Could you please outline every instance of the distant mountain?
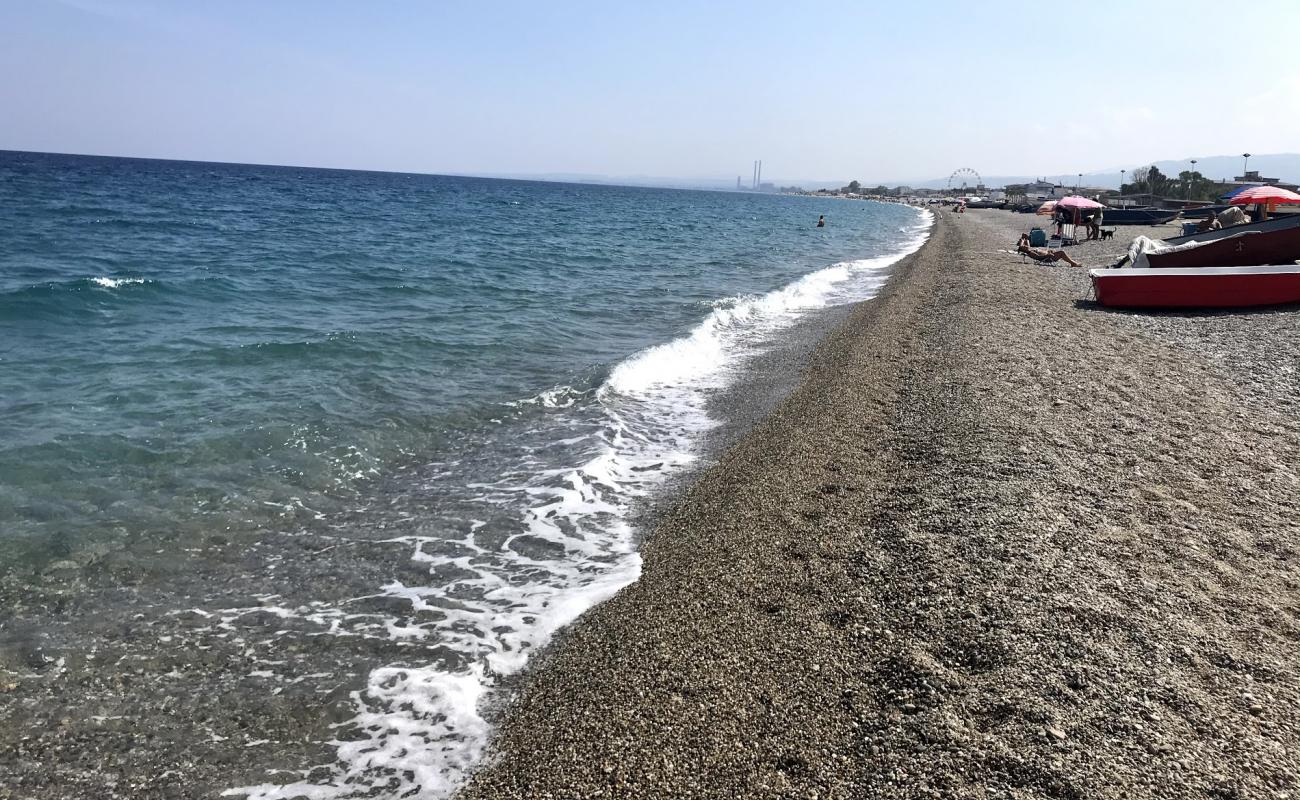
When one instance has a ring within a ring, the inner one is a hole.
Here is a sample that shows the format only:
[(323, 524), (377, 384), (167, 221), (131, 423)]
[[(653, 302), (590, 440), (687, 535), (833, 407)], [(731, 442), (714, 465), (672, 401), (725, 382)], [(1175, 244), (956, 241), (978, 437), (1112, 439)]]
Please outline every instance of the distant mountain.
[[(720, 190), (735, 190), (735, 178), (709, 177), (689, 178), (637, 175), (604, 175), (577, 173), (489, 174), (477, 173), (481, 177), (672, 188)], [(1076, 174), (981, 175), (984, 184), (992, 188), (1044, 179), (1070, 186), (1079, 181), (1085, 187), (1119, 189), (1121, 175), (1119, 166), (1112, 169), (1084, 173), (1081, 178)], [(1217, 180), (1229, 180), (1242, 173), (1242, 156), (1190, 156), (1186, 159), (1157, 161), (1153, 163), (1166, 175), (1176, 176), (1181, 170), (1191, 169), (1190, 158), (1197, 158), (1196, 170), (1206, 177)], [(1269, 177), (1292, 183), (1300, 183), (1300, 154), (1253, 154), (1249, 160), (1249, 168)], [(769, 180), (777, 186), (800, 186), (806, 189), (837, 188), (849, 183), (849, 179), (833, 182), (820, 180), (773, 178)], [(916, 188), (945, 189), (948, 185), (947, 177), (916, 182), (900, 181), (883, 182), (889, 186), (902, 184)], [(1137, 167), (1150, 166), (1150, 162), (1123, 167), (1129, 175)], [(859, 179), (864, 187), (875, 187), (880, 181)], [(742, 176), (743, 187), (748, 188), (750, 177)]]
[(682, 178), (636, 175), (604, 175), (585, 173), (474, 173), (477, 177), (540, 181), (545, 182), (578, 183), (642, 187), (718, 190), (734, 190), (736, 186), (734, 179), (716, 178)]
[[(1109, 170), (1084, 173), (1081, 179), (1077, 174), (1000, 175), (981, 175), (984, 185), (991, 187), (999, 187), (1011, 184), (1031, 182), (1040, 178), (1069, 185), (1079, 182), (1088, 187), (1119, 189), (1121, 175), (1120, 167)], [(1185, 159), (1153, 161), (1163, 174), (1174, 176), (1184, 170), (1193, 169), (1189, 161), (1194, 158), (1198, 161), (1194, 169), (1208, 178), (1219, 180), (1229, 180), (1242, 174), (1243, 158), (1239, 155), (1227, 156), (1190, 156)], [(1300, 184), (1300, 154), (1264, 154), (1250, 156), (1249, 170), (1258, 170), (1262, 176)], [(918, 188), (942, 189), (948, 186), (947, 178), (929, 180), (911, 185)], [(1129, 175), (1135, 168), (1153, 165), (1149, 162), (1124, 168)]]
[[(464, 173), (464, 177), (472, 177), (586, 184), (613, 185), (623, 186), (724, 191), (735, 190), (737, 186), (735, 178), (717, 177), (705, 177), (687, 178), (638, 175), (607, 175), (588, 173), (497, 173), (475, 172)], [(778, 187), (798, 187), (809, 190), (838, 188), (848, 184), (849, 180), (832, 181), (828, 180), (794, 179), (779, 177), (770, 178), (764, 174), (763, 183)], [(742, 189), (748, 191), (751, 187), (751, 176), (742, 176)]]

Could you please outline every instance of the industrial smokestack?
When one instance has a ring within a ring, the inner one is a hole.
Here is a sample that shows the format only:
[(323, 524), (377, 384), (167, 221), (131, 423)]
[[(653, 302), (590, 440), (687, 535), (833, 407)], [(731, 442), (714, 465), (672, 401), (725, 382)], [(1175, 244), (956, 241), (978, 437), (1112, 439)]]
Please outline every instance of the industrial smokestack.
[(757, 170), (756, 189), (761, 184), (762, 160), (759, 160)]
[(755, 189), (757, 188), (758, 172), (758, 162), (756, 159), (753, 163), (752, 174), (752, 181), (751, 188)]

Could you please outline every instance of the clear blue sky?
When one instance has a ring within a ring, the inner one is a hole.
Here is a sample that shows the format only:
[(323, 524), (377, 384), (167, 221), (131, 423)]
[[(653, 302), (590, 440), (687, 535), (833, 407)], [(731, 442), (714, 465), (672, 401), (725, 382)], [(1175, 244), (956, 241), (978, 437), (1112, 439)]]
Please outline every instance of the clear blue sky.
[(1300, 2), (994, 2), (564, 2), (377, 2), (92, 0), (0, 0), (0, 148), (432, 172), (495, 174), (574, 173), (695, 177), (749, 176), (753, 158), (765, 159), (765, 178), (894, 181), (940, 177), (963, 165), (987, 174), (1063, 174), (1194, 155), (1296, 152), (1300, 130)]

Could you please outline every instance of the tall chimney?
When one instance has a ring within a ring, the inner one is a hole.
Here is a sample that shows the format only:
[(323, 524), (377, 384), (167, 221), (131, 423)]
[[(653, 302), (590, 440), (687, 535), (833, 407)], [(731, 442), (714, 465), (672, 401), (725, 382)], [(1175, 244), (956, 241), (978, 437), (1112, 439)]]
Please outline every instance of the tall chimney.
[(762, 160), (759, 160), (757, 170), (757, 179), (756, 183), (761, 185)]

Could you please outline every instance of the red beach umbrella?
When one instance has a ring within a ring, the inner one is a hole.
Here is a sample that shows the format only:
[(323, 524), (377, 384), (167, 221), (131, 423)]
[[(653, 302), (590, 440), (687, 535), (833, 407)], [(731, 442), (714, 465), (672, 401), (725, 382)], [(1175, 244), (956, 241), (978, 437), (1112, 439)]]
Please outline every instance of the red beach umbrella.
[(1274, 186), (1258, 186), (1239, 192), (1230, 199), (1230, 204), (1239, 205), (1267, 204), (1269, 205), (1281, 203), (1288, 204), (1300, 204), (1300, 194)]

